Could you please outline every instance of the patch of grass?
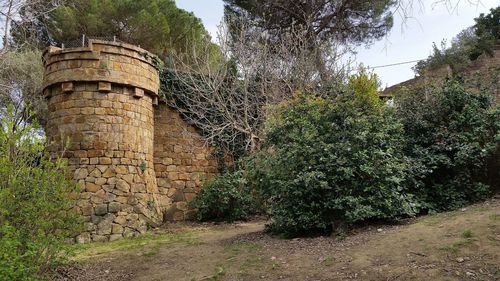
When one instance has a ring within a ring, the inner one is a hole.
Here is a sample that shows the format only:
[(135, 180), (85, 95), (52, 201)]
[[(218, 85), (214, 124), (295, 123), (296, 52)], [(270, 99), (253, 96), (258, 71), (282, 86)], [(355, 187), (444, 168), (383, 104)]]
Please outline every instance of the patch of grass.
[(322, 262), (322, 264), (326, 266), (330, 266), (334, 264), (335, 260), (335, 258), (331, 256), (326, 256)]
[(160, 250), (159, 247), (153, 247), (155, 248), (150, 248), (150, 249), (144, 252), (143, 251), (143, 256), (150, 257), (154, 256), (158, 254), (159, 254)]
[(466, 230), (462, 233), (462, 237), (468, 239), (473, 237), (473, 233), (472, 230), (468, 229)]
[(277, 261), (273, 261), (271, 265), (271, 270), (275, 270), (281, 267), (281, 266)]
[(215, 280), (213, 281), (221, 280), (224, 275), (225, 275), (225, 271), (224, 267), (220, 266), (217, 266), (214, 271), (214, 272), (210, 278), (209, 280)]
[(462, 248), (468, 247), (469, 246), (473, 244), (473, 240), (471, 239), (465, 239), (467, 240), (462, 240), (454, 243), (448, 246), (441, 248), (443, 250), (451, 252), (454, 254), (458, 254)]
[(489, 217), (491, 220), (496, 221), (500, 221), (500, 214), (491, 214)]
[[(123, 239), (111, 242), (99, 242), (87, 244), (78, 244), (69, 246), (71, 251), (75, 253), (75, 260), (85, 260), (97, 256), (123, 250), (130, 250), (140, 248), (146, 246), (157, 245), (167, 243), (185, 243), (189, 245), (195, 245), (198, 241), (193, 232), (187, 231), (173, 234), (171, 233), (149, 233), (136, 237)], [(158, 253), (152, 250), (150, 251), (143, 254), (149, 256), (157, 254)]]

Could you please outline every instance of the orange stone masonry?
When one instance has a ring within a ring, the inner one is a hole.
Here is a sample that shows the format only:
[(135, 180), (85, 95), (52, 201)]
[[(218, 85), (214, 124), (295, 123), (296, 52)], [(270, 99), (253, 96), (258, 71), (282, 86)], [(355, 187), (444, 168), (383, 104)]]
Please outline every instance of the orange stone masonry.
[(62, 49), (51, 47), (44, 53), (45, 72), (44, 81), (44, 93), (48, 100), (49, 114), (46, 129), (50, 152), (67, 159), (74, 178), (82, 189), (76, 209), (85, 217), (86, 230), (76, 238), (77, 242), (108, 241), (144, 233), (148, 227), (157, 225), (166, 220), (181, 220), (191, 217), (193, 212), (186, 206), (199, 189), (204, 180), (216, 176), (217, 162), (213, 159), (210, 148), (206, 147), (196, 129), (182, 120), (177, 112), (163, 104), (158, 105), (159, 78), (153, 55), (142, 49), (128, 44), (94, 40), (89, 40), (89, 46), (84, 48)]

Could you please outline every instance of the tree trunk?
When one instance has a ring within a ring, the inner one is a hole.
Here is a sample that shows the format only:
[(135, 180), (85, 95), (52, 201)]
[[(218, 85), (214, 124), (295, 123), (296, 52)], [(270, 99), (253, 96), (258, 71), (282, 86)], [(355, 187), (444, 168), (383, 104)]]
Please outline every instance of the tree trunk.
[(8, 5), (5, 22), (4, 30), (3, 47), (1, 52), (0, 53), (3, 53), (7, 51), (9, 47), (9, 30), (10, 22), (12, 19), (12, 14), (11, 16), (12, 11), (13, 3), (14, 0), (10, 0), (8, 3)]

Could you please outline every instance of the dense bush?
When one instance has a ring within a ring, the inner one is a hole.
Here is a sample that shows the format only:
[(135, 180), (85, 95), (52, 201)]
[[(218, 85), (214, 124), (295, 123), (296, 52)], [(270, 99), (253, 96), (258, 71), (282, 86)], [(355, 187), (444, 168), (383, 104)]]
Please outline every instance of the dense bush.
[(237, 220), (243, 220), (248, 218), (255, 210), (255, 206), (253, 197), (243, 176), (242, 171), (228, 172), (206, 183), (195, 198), (190, 204), (193, 208), (197, 209), (197, 219), (201, 221), (224, 221), (231, 222)]
[(64, 239), (73, 235), (80, 225), (79, 221), (74, 213), (69, 211), (73, 203), (70, 198), (71, 192), (75, 191), (76, 186), (65, 180), (66, 172), (64, 163), (51, 161), (44, 151), (44, 141), (37, 133), (36, 128), (23, 122), (19, 115), (14, 113), (12, 106), (5, 111), (0, 113), (0, 280), (38, 280), (42, 279), (54, 263), (65, 257), (64, 246)]
[(413, 181), (409, 186), (409, 190), (424, 210), (437, 211), (453, 209), (468, 203), (485, 198), (490, 192), (489, 187), (484, 184), (486, 177), (486, 162), (495, 150), (500, 140), (500, 110), (492, 108), (491, 98), (487, 96), (468, 93), (460, 81), (456, 79), (450, 79), (445, 82), (443, 87), (431, 90), (429, 87), (415, 90), (404, 93), (397, 103), (397, 112), (404, 124), (407, 141), (405, 153), (413, 159), (412, 172)]
[(404, 146), (402, 124), (387, 110), (362, 110), (355, 106), (352, 94), (340, 98), (334, 103), (301, 93), (292, 101), (277, 107), (267, 123), (265, 144), (262, 151), (253, 156), (247, 167), (251, 184), (255, 185), (265, 200), (272, 219), (270, 230), (290, 236), (318, 233), (327, 233), (346, 224), (372, 219), (392, 219), (414, 214), (411, 197), (404, 193), (403, 184), (406, 180), (407, 161), (402, 152)]

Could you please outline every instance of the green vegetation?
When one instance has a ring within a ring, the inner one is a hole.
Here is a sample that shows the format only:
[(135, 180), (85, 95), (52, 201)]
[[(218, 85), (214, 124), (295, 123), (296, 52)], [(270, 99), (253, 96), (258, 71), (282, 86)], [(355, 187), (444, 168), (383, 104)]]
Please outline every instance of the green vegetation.
[(177, 233), (149, 233), (136, 237), (122, 239), (110, 242), (95, 243), (89, 244), (80, 244), (69, 246), (68, 249), (75, 254), (76, 260), (84, 260), (96, 257), (96, 256), (108, 254), (118, 251), (126, 251), (145, 248), (141, 255), (148, 256), (156, 256), (159, 252), (159, 245), (173, 243), (185, 243), (189, 245), (195, 245), (199, 243), (194, 232), (185, 231)]
[(472, 238), (473, 234), (472, 230), (468, 229), (466, 230), (462, 233), (462, 237), (468, 239), (468, 238)]
[(335, 258), (331, 256), (327, 256), (322, 260), (322, 264), (326, 266), (330, 266), (334, 264), (335, 260)]
[(76, 185), (66, 180), (68, 175), (64, 161), (51, 159), (44, 149), (44, 139), (38, 135), (38, 129), (35, 121), (31, 124), (25, 123), (19, 113), (15, 112), (12, 106), (8, 106), (6, 110), (0, 112), (0, 179), (0, 280), (40, 280), (49, 272), (52, 266), (64, 260), (67, 256), (64, 246), (64, 238), (73, 237), (80, 229), (81, 225), (78, 216), (72, 210), (74, 203), (70, 194), (77, 192)]
[(254, 201), (245, 179), (242, 175), (241, 171), (230, 173), (226, 173), (214, 179), (207, 182), (195, 198), (190, 204), (193, 208), (197, 209), (197, 219), (201, 221), (207, 221), (212, 220), (233, 222), (231, 221), (247, 219), (251, 214), (255, 212), (255, 208)]
[(494, 106), (488, 96), (466, 92), (460, 79), (448, 79), (441, 88), (427, 89), (423, 94), (421, 89), (410, 90), (403, 94), (393, 109), (385, 107), (372, 97), (377, 86), (376, 77), (362, 73), (351, 77), (346, 93), (337, 97), (335, 103), (309, 94), (299, 94), (292, 100), (270, 109), (271, 113), (266, 123), (266, 138), (261, 150), (245, 158), (241, 183), (245, 183), (264, 200), (264, 206), (272, 219), (269, 230), (288, 237), (301, 235), (341, 233), (344, 228), (355, 223), (374, 219), (393, 220), (421, 213), (431, 213), (454, 209), (487, 198), (492, 192), (486, 183), (487, 173), (487, 160), (497, 148), (500, 134), (500, 112), (498, 106)]
[(473, 244), (474, 241), (471, 239), (464, 239), (466, 240), (462, 240), (455, 242), (448, 246), (442, 248), (442, 250), (448, 251), (454, 254), (456, 254), (460, 253), (461, 249), (469, 247)]
[(358, 108), (365, 110), (372, 110), (381, 109), (382, 103), (379, 97), (379, 93), (378, 89), (380, 85), (378, 77), (375, 73), (368, 73), (366, 69), (362, 65), (359, 72), (349, 77), (348, 87), (353, 93), (353, 97), (354, 105)]
[(486, 95), (480, 95), (472, 94), (466, 91), (461, 81), (457, 79), (448, 79), (441, 88), (431, 89), (416, 89), (403, 94), (397, 102), (397, 112), (404, 126), (406, 142), (405, 154), (412, 159), (410, 182), (408, 184), (408, 192), (414, 195), (421, 210), (432, 212), (455, 209), (468, 203), (473, 202), (486, 198), (490, 193), (490, 187), (485, 184), (487, 159), (491, 156), (498, 146), (497, 140), (500, 135), (500, 112), (499, 107), (492, 104), (491, 98)]
[(356, 106), (357, 101), (350, 92), (337, 99), (335, 103), (306, 94), (298, 94), (295, 99), (276, 108), (266, 124), (266, 142), (261, 152), (254, 155), (248, 167), (250, 181), (260, 193), (267, 205), (268, 211), (272, 218), (270, 230), (289, 236), (317, 233), (326, 234), (350, 224), (371, 219), (393, 219), (414, 214), (411, 195), (405, 194), (403, 189), (408, 161), (403, 154), (404, 141), (402, 125), (390, 110), (363, 109)]
[[(30, 29), (35, 29), (34, 36), (26, 38), (24, 30), (28, 27), (21, 25), (13, 28), (14, 39), (20, 44), (32, 43), (33, 46), (44, 47), (50, 44), (57, 44), (64, 43), (71, 48), (71, 43), (80, 44), (84, 34), (88, 37), (101, 37), (111, 41), (114, 37), (125, 42), (137, 45), (162, 57), (171, 59), (172, 55), (188, 64), (194, 53), (206, 50), (206, 45), (210, 45), (212, 51), (217, 52), (218, 47), (211, 43), (211, 37), (204, 27), (200, 19), (190, 13), (178, 8), (173, 0), (144, 0), (140, 1), (128, 0), (78, 0), (63, 2), (63, 5), (54, 8), (51, 12), (41, 15)], [(28, 17), (31, 15), (22, 13), (22, 16)], [(25, 13), (29, 13), (31, 9), (25, 9)]]
[(435, 43), (433, 46), (433, 53), (425, 60), (419, 62), (414, 69), (417, 74), (424, 75), (426, 71), (438, 68), (445, 65), (449, 65), (453, 70), (457, 70), (467, 65), (472, 61), (476, 59), (483, 54), (492, 55), (493, 48), (500, 44), (500, 32), (499, 28), (500, 14), (500, 7), (490, 10), (490, 13), (486, 15), (482, 14), (475, 20), (475, 25), (460, 32), (452, 41), (449, 48), (446, 41), (442, 41), (439, 48)]

